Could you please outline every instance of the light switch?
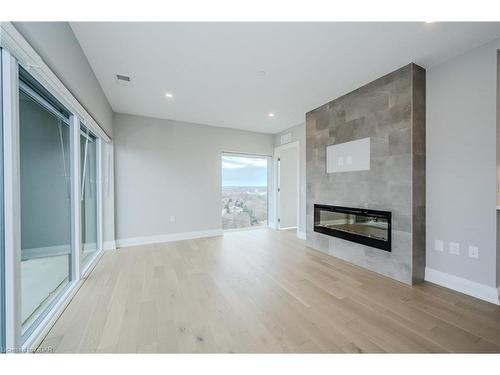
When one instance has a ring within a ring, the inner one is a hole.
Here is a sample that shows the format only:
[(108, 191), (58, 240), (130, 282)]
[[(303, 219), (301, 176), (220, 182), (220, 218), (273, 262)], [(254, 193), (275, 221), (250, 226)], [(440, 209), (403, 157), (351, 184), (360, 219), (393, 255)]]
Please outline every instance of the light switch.
[(346, 164), (348, 165), (352, 165), (353, 161), (352, 155), (351, 157), (350, 155), (346, 157)]

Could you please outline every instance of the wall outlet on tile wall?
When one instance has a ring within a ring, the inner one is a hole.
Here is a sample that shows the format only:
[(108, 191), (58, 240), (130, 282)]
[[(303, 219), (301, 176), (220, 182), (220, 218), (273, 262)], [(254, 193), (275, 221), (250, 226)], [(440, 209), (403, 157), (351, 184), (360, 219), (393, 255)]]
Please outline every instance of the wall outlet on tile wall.
[(460, 253), (460, 247), (459, 243), (451, 242), (450, 242), (449, 246), (449, 250), (450, 254), (457, 255), (461, 254)]

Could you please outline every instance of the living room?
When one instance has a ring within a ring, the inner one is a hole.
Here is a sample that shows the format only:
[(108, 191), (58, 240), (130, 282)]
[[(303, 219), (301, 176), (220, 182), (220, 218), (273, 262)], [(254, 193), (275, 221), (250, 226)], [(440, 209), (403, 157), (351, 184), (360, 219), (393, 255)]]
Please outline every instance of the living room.
[(326, 20), (322, 17), (247, 19), (228, 13), (227, 18), (175, 19), (120, 17), (107, 20), (61, 14), (60, 20), (11, 17), (0, 23), (2, 138), (0, 333), (1, 352), (58, 353), (261, 353), (500, 353), (500, 131), (500, 21), (461, 14), (450, 20), (426, 10), (426, 17), (381, 19)]

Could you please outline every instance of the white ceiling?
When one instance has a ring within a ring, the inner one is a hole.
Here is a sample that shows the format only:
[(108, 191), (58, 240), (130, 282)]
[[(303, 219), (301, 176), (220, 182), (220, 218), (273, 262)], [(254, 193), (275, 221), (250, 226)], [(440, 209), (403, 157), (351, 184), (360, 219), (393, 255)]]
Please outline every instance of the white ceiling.
[[(275, 133), (304, 121), (305, 113), (366, 83), (411, 62), (427, 68), (489, 41), (500, 37), (500, 23), (201, 23), (70, 23), (114, 111), (119, 112), (269, 133)], [(131, 75), (133, 86), (118, 85), (114, 78), (116, 73)], [(173, 93), (174, 99), (166, 99), (165, 92)], [(267, 117), (270, 112), (276, 113), (274, 118)]]

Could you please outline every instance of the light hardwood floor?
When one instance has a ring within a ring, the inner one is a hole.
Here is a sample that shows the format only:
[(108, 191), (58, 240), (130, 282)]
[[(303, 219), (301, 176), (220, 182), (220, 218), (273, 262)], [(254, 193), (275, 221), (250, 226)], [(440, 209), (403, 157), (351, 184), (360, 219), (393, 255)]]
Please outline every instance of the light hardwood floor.
[(56, 352), (305, 352), (500, 352), (500, 307), (427, 283), (410, 287), (306, 247), (292, 232), (278, 232), (266, 229), (231, 233), (218, 237), (128, 248), (106, 253), (40, 346), (52, 346)]

